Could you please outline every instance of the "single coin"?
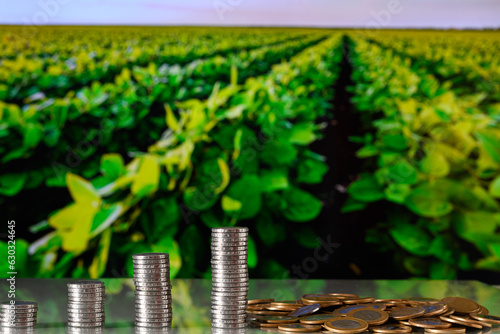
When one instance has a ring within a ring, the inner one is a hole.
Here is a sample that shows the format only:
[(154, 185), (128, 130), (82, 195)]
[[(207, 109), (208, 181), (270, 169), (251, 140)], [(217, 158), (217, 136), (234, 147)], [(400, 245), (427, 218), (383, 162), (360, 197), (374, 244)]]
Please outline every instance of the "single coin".
[(412, 332), (412, 327), (400, 324), (385, 324), (383, 325), (370, 327), (370, 331), (371, 331), (379, 333), (395, 333), (393, 334), (402, 333), (408, 333)]
[(165, 259), (166, 259), (170, 258), (168, 253), (137, 253), (139, 254), (134, 254), (132, 255), (132, 259), (143, 260)]
[(68, 287), (68, 293), (79, 294), (84, 294), (97, 293), (101, 293), (99, 294), (105, 293), (105, 288), (103, 285), (102, 287), (96, 288), (72, 288)]
[(100, 327), (104, 326), (104, 322), (98, 322), (100, 321), (94, 322), (78, 322), (68, 321), (68, 326), (73, 327)]
[(105, 320), (105, 316), (104, 316), (100, 318), (79, 318), (69, 317), (68, 315), (68, 322), (75, 322), (84, 323), (88, 323), (93, 322), (91, 323), (100, 322), (104, 322)]
[(498, 316), (482, 314), (475, 313), (471, 313), (470, 316), (472, 318), (480, 321), (484, 321), (496, 324), (500, 324), (500, 317)]
[(171, 326), (171, 322), (153, 322), (155, 323), (149, 322), (142, 322), (136, 321), (135, 324), (136, 326), (143, 327), (157, 327), (155, 328), (162, 327), (169, 327)]
[(314, 315), (311, 315), (299, 318), (300, 323), (309, 324), (323, 324), (327, 321), (330, 321), (337, 317), (339, 317), (332, 314), (318, 314)]
[(75, 302), (102, 302), (106, 299), (103, 297), (81, 297), (68, 296), (68, 301)]
[(451, 315), (447, 318), (449, 318), (461, 321), (473, 323), (480, 325), (483, 327), (490, 327), (494, 326), (490, 323), (474, 319), (468, 316), (463, 316)]
[(164, 269), (169, 270), (170, 266), (166, 263), (147, 264), (140, 264), (134, 263), (133, 266), (134, 270), (154, 269)]
[(409, 319), (408, 322), (410, 325), (422, 328), (439, 328), (437, 329), (447, 328), (451, 327), (451, 323), (442, 320), (437, 318), (416, 318), (412, 319)]
[(4, 309), (16, 309), (14, 310), (23, 309), (28, 309), (37, 308), (37, 304), (36, 302), (28, 301), (12, 301), (14, 302), (9, 301), (5, 301), (0, 304), (0, 308), (3, 310)]
[(334, 310), (333, 313), (334, 315), (345, 316), (347, 315), (347, 313), (353, 310), (357, 309), (366, 308), (366, 306), (362, 304), (358, 305), (350, 305), (341, 307)]
[(152, 260), (134, 259), (133, 260), (133, 265), (134, 267), (140, 265), (138, 266), (157, 265), (165, 265), (168, 267), (170, 266), (169, 261), (168, 259), (159, 260), (159, 259)]
[(286, 316), (264, 316), (260, 318), (259, 317), (259, 321), (267, 323), (293, 323), (298, 321), (299, 320), (298, 317)]
[(100, 308), (79, 308), (81, 309), (76, 308), (72, 308), (68, 307), (67, 309), (68, 315), (69, 313), (74, 314), (90, 314), (101, 313), (105, 311), (104, 307)]
[(389, 314), (390, 317), (396, 320), (406, 320), (414, 318), (417, 318), (425, 314), (425, 309), (422, 307), (410, 307), (406, 308), (402, 308), (390, 311)]
[(291, 306), (266, 306), (265, 309), (271, 311), (284, 311), (289, 312), (294, 311), (302, 307), (300, 306), (293, 306), (289, 305)]
[(247, 327), (247, 323), (246, 322), (240, 323), (232, 323), (234, 324), (226, 323), (222, 323), (212, 322), (212, 328), (217, 328), (226, 329), (236, 329), (245, 328)]
[(337, 333), (351, 334), (360, 333), (368, 329), (368, 323), (362, 319), (358, 319), (349, 317), (342, 317), (340, 318), (336, 318), (332, 320), (325, 322), (324, 327), (325, 325), (326, 329)]
[(136, 268), (135, 267), (133, 271), (134, 275), (159, 275), (157, 274), (166, 275), (170, 276), (170, 270), (165, 268), (153, 268), (147, 269), (139, 268), (141, 269)]
[(442, 301), (455, 310), (455, 313), (466, 314), (474, 313), (480, 310), (481, 309), (479, 305), (475, 302), (469, 299), (464, 298), (460, 297), (447, 297), (442, 299)]
[(369, 326), (372, 326), (384, 324), (390, 318), (387, 312), (376, 309), (370, 307), (370, 308), (359, 309), (353, 310), (347, 313), (347, 317), (353, 317), (351, 318), (361, 319), (367, 322)]
[(105, 314), (104, 312), (101, 312), (97, 313), (68, 313), (68, 317), (73, 318), (101, 318), (105, 316)]
[(322, 306), (318, 303), (314, 304), (312, 304), (306, 305), (302, 307), (292, 311), (287, 316), (298, 317), (309, 315), (314, 313), (318, 311), (321, 307)]
[(489, 314), (489, 310), (485, 307), (481, 305), (480, 306), (480, 310), (477, 312), (475, 313), (487, 315)]
[(449, 307), (448, 306), (448, 310), (444, 313), (440, 315), (444, 316), (448, 316), (452, 314), (454, 314), (455, 310)]
[(273, 306), (299, 306), (299, 307), (303, 306), (303, 304), (299, 304), (296, 300), (286, 300), (282, 301), (275, 301), (270, 304)]
[(171, 308), (166, 307), (162, 308), (152, 308), (150, 307), (138, 308), (136, 305), (135, 310), (137, 315), (137, 313), (154, 314), (167, 314), (171, 313)]
[(100, 281), (88, 280), (83, 280), (79, 281), (75, 281), (67, 283), (67, 287), (70, 288), (74, 289), (83, 288), (87, 289), (90, 288), (101, 288), (105, 287), (104, 282)]
[(274, 299), (254, 299), (252, 300), (248, 300), (248, 305), (260, 304), (271, 303), (269, 302), (274, 302)]
[(248, 311), (249, 314), (259, 315), (272, 316), (287, 316), (289, 312), (268, 311), (267, 311)]
[(482, 329), (483, 326), (479, 325), (481, 324), (471, 322), (463, 321), (455, 319), (454, 318), (441, 316), (440, 318), (441, 320), (451, 324), (456, 324), (460, 325), (474, 328), (478, 329)]
[(37, 315), (28, 317), (16, 315), (15, 316), (7, 315), (3, 315), (1, 316), (0, 317), (0, 321), (5, 322), (29, 322), (36, 321), (37, 319)]
[(234, 233), (238, 232), (243, 233), (248, 233), (249, 230), (248, 227), (216, 227), (211, 229), (212, 234), (217, 233)]
[(72, 301), (68, 301), (67, 306), (69, 308), (81, 309), (84, 308), (88, 309), (99, 308), (104, 308), (104, 301), (100, 301), (96, 302), (92, 301), (93, 302), (81, 301), (83, 302)]
[(276, 323), (265, 323), (253, 320), (254, 321), (250, 321), (250, 325), (253, 327), (260, 328), (276, 328), (280, 325)]
[(373, 303), (375, 300), (375, 298), (371, 297), (365, 297), (363, 298), (354, 298), (350, 299), (342, 300), (343, 303), (349, 305), (354, 304)]
[(339, 299), (332, 296), (325, 295), (325, 296), (310, 297), (306, 299), (302, 299), (303, 303), (306, 304), (314, 304), (318, 303), (318, 304), (331, 306), (336, 305), (342, 305), (342, 303)]
[(448, 310), (448, 306), (446, 303), (442, 302), (435, 302), (435, 303), (424, 305), (419, 306), (423, 308), (424, 308), (426, 312), (423, 316), (426, 317), (431, 317), (440, 315), (444, 314)]
[(331, 293), (327, 295), (329, 295), (342, 300), (349, 299), (359, 299), (359, 296), (355, 294), (343, 293)]
[(322, 329), (321, 326), (317, 325), (312, 325), (300, 324), (296, 323), (298, 324), (280, 324), (278, 327), (279, 330), (293, 332), (318, 332)]
[(436, 329), (426, 328), (425, 331), (427, 333), (436, 333), (440, 334), (453, 333), (464, 333), (466, 332), (466, 328), (452, 327), (444, 329)]
[(420, 297), (411, 297), (407, 298), (404, 298), (403, 300), (408, 302), (419, 303), (430, 303), (439, 302), (439, 300), (434, 298)]

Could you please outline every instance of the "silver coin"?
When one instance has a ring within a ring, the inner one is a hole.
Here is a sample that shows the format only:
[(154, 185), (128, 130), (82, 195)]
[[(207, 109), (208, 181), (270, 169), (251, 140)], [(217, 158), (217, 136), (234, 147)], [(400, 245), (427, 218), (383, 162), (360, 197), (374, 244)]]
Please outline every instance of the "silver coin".
[(144, 260), (163, 259), (167, 259), (169, 258), (169, 254), (167, 253), (140, 253), (136, 254), (133, 254), (132, 257), (135, 260)]
[(220, 296), (212, 294), (211, 296), (211, 300), (214, 301), (247, 301), (247, 296)]
[(211, 236), (211, 242), (214, 243), (248, 243), (248, 236), (242, 235), (243, 236), (231, 237), (227, 237), (222, 235), (216, 234)]
[(104, 297), (78, 297), (68, 296), (68, 301), (77, 302), (102, 302), (105, 300)]
[(141, 300), (136, 299), (135, 301), (135, 305), (165, 305), (167, 304), (167, 300), (166, 299), (158, 300), (151, 299), (149, 300)]
[(214, 264), (211, 264), (212, 271), (213, 270), (222, 270), (237, 271), (244, 270), (248, 271), (248, 266), (246, 263), (242, 264), (223, 264), (218, 263)]
[(151, 264), (135, 264), (134, 262), (133, 266), (134, 270), (141, 269), (164, 269), (169, 270), (170, 268), (170, 266), (169, 265), (165, 263)]
[(103, 290), (99, 292), (90, 292), (72, 291), (68, 291), (68, 296), (81, 297), (103, 297), (105, 296), (105, 292), (103, 288)]
[(239, 265), (243, 265), (248, 266), (248, 264), (247, 259), (237, 260), (218, 260), (212, 259), (211, 261), (211, 265), (214, 266), (224, 266)]
[(248, 292), (249, 288), (249, 286), (248, 285), (242, 286), (235, 286), (231, 287), (225, 286), (224, 287), (216, 286), (212, 285), (212, 291), (231, 292)]
[(137, 318), (146, 319), (167, 319), (171, 318), (171, 313), (149, 313), (147, 314), (139, 312), (140, 313), (136, 313), (136, 320)]
[(230, 252), (237, 252), (242, 251), (247, 252), (248, 250), (246, 245), (240, 246), (234, 245), (228, 246), (220, 245), (216, 245), (212, 244), (211, 247), (212, 252), (221, 252), (225, 253), (229, 251)]
[(31, 314), (35, 314), (38, 312), (38, 308), (28, 308), (24, 309), (4, 309), (0, 310), (0, 314), (19, 314), (24, 315)]
[(68, 321), (68, 326), (73, 327), (101, 327), (105, 325), (104, 321), (88, 322), (84, 322)]
[(212, 261), (244, 261), (248, 259), (248, 255), (246, 254), (239, 255), (227, 254), (213, 254), (212, 252), (212, 258), (211, 256)]
[(216, 309), (212, 309), (212, 312), (219, 314), (223, 314), (230, 315), (228, 314), (235, 315), (239, 314), (242, 315), (246, 315), (247, 311), (246, 308), (244, 309), (240, 309), (230, 310), (232, 309), (226, 310)]
[(153, 323), (149, 322), (140, 322), (136, 321), (135, 324), (136, 326), (145, 327), (167, 327), (171, 326), (171, 322), (170, 321), (164, 322)]
[(105, 305), (104, 302), (80, 302), (68, 301), (67, 306), (70, 309), (90, 309), (88, 310), (96, 309), (100, 309), (104, 308)]
[(135, 285), (151, 285), (155, 284), (158, 286), (166, 286), (171, 284), (167, 278), (168, 277), (143, 277), (137, 278), (139, 277), (134, 277), (133, 280)]
[(28, 322), (35, 321), (37, 320), (37, 316), (23, 317), (15, 316), (13, 317), (0, 317), (0, 321), (5, 322)]
[(140, 286), (136, 286), (135, 289), (136, 293), (138, 291), (146, 292), (147, 291), (151, 292), (166, 291), (171, 291), (171, 287), (167, 286), (152, 286), (142, 285)]
[(80, 289), (68, 288), (68, 294), (105, 294), (105, 289), (103, 288), (98, 288)]
[(3, 309), (14, 309), (18, 310), (19, 309), (25, 309), (36, 308), (38, 304), (36, 302), (28, 301), (5, 301), (0, 304), (0, 308)]
[(101, 327), (97, 328), (90, 328), (72, 327), (68, 327), (68, 334), (103, 334), (104, 332), (104, 328)]
[(231, 327), (236, 325), (240, 326), (242, 326), (238, 328), (244, 327), (246, 326), (246, 322), (245, 319), (241, 320), (240, 319), (236, 320), (226, 319), (212, 319), (211, 322), (213, 327)]
[(241, 278), (227, 278), (213, 277), (212, 280), (212, 285), (222, 286), (227, 285), (227, 286), (238, 285), (248, 285), (248, 281), (249, 281), (247, 277)]
[(211, 319), (216, 320), (246, 320), (246, 314), (234, 315), (236, 314), (224, 314), (212, 313), (211, 315)]
[(169, 264), (169, 260), (133, 260), (133, 265), (134, 267), (138, 265), (142, 266), (151, 265), (163, 265), (170, 266)]
[(156, 295), (146, 295), (148, 296), (142, 295), (136, 295), (135, 298), (136, 301), (145, 301), (143, 302), (150, 301), (166, 301), (171, 299), (171, 296), (169, 295), (160, 295), (154, 296)]
[(70, 288), (100, 288), (104, 287), (104, 282), (100, 281), (84, 280), (80, 281), (76, 281), (68, 283), (67, 282), (67, 287)]
[(211, 302), (212, 306), (227, 306), (225, 305), (232, 306), (246, 306), (247, 304), (247, 300), (225, 300), (211, 299)]
[(80, 318), (68, 317), (68, 322), (89, 323), (90, 322), (96, 323), (94, 322), (104, 322), (105, 320), (105, 316), (98, 318)]
[(143, 309), (138, 309), (136, 308), (135, 312), (136, 316), (144, 316), (144, 317), (148, 316), (159, 315), (168, 316), (172, 315), (172, 309), (168, 308), (163, 308)]
[(169, 317), (167, 316), (163, 318), (151, 318), (137, 317), (136, 316), (135, 321), (144, 322), (155, 322), (153, 323), (164, 322), (171, 321), (172, 319), (172, 317)]
[(138, 296), (156, 296), (167, 295), (171, 295), (171, 290), (167, 290), (149, 291), (135, 290), (135, 295)]
[(225, 313), (229, 314), (234, 313), (238, 313), (242, 311), (245, 311), (246, 313), (247, 309), (246, 306), (238, 305), (231, 306), (229, 305), (224, 306), (218, 305), (212, 305), (211, 308), (211, 313)]
[(93, 314), (105, 312), (105, 311), (104, 307), (98, 308), (72, 308), (68, 307), (67, 310), (68, 314)]
[(239, 232), (244, 232), (248, 233), (249, 230), (248, 227), (216, 227), (211, 229), (212, 234), (215, 233)]
[(19, 328), (32, 327), (36, 326), (36, 320), (35, 322), (17, 323), (8, 323), (0, 322), (0, 326), (2, 327)]
[(247, 242), (232, 242), (226, 241), (222, 239), (216, 240), (218, 239), (213, 239), (211, 244), (211, 248), (219, 248), (226, 249), (224, 248), (242, 247), (247, 250), (248, 244)]
[(134, 274), (169, 274), (170, 272), (169, 268), (134, 268)]
[(143, 279), (148, 281), (153, 280), (157, 280), (155, 279), (162, 280), (166, 280), (170, 278), (170, 273), (166, 272), (164, 273), (152, 273), (146, 274), (134, 273), (133, 275), (133, 279), (136, 280), (143, 280)]
[(231, 256), (248, 256), (248, 251), (246, 250), (237, 251), (239, 250), (232, 251), (228, 250), (229, 251), (221, 251), (214, 249), (212, 249), (212, 257), (217, 256), (221, 257), (224, 256), (224, 257)]
[(167, 314), (171, 312), (172, 311), (172, 307), (168, 305), (164, 305), (160, 307), (154, 307), (138, 306), (136, 304), (135, 309), (136, 314), (139, 313), (145, 314), (156, 313), (160, 313)]
[(77, 319), (91, 319), (102, 318), (105, 316), (105, 312), (87, 313), (69, 313), (68, 311), (68, 318)]
[(219, 271), (212, 271), (212, 277), (215, 278), (247, 278), (248, 280), (248, 271), (237, 272)]

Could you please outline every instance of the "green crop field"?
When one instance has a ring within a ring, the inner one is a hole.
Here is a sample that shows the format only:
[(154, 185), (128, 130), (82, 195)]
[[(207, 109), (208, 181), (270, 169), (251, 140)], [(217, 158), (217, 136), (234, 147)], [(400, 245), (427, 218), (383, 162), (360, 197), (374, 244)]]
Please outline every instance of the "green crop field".
[[(372, 31), (301, 29), (251, 29), (132, 27), (38, 27), (35, 38), (24, 39), (22, 27), (0, 27), (0, 205), (5, 218), (17, 221), (17, 265), (22, 276), (53, 277), (91, 277), (132, 275), (131, 253), (156, 251), (169, 252), (172, 277), (210, 277), (209, 228), (217, 226), (243, 225), (250, 227), (249, 260), (250, 274), (256, 277), (298, 277), (291, 268), (331, 239), (339, 244), (335, 254), (318, 268), (317, 275), (328, 277), (402, 277), (461, 278), (476, 272), (489, 280), (500, 273), (500, 63), (500, 32)], [(0, 243), (6, 254), (7, 242)]]

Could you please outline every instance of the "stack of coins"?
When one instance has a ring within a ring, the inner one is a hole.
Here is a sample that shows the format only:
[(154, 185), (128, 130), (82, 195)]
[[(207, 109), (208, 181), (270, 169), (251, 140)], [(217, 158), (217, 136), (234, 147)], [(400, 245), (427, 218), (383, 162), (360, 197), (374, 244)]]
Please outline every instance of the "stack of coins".
[(248, 242), (248, 228), (243, 227), (212, 228), (212, 244), (211, 248), (212, 254), (212, 288), (211, 303), (212, 327), (221, 328), (242, 328), (246, 327), (246, 319), (247, 297), (249, 285), (247, 260), (248, 256), (247, 248)]
[(135, 294), (136, 326), (145, 327), (170, 327), (172, 322), (171, 289), (169, 259), (168, 253), (144, 253), (133, 255)]
[(101, 281), (76, 281), (67, 284), (68, 290), (68, 326), (75, 327), (100, 327), (104, 325), (105, 319), (104, 303), (105, 297), (105, 284)]
[(1, 326), (6, 327), (20, 328), (23, 327), (32, 327), (36, 326), (37, 316), (38, 307), (36, 302), (28, 301), (6, 301), (1, 303), (0, 308)]

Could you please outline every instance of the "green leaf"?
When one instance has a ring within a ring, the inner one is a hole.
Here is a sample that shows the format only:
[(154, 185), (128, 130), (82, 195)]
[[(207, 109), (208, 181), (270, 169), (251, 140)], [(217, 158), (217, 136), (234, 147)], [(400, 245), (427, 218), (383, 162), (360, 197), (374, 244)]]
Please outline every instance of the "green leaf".
[(492, 181), (489, 187), (489, 191), (492, 196), (496, 198), (500, 198), (500, 176), (498, 176)]
[[(242, 206), (237, 215), (238, 219), (247, 219), (255, 217), (258, 213), (262, 205), (261, 186), (259, 178), (254, 175), (245, 175), (231, 185), (230, 185), (225, 195), (236, 201), (240, 202)], [(226, 211), (229, 215), (233, 215), (235, 213)]]
[(26, 173), (21, 173), (17, 174), (11, 173), (13, 174), (8, 174), (0, 175), (0, 194), (7, 196), (13, 196), (17, 194), (22, 190), (27, 178), (28, 174)]
[(294, 187), (290, 187), (288, 190), (283, 193), (283, 198), (287, 204), (287, 208), (283, 212), (284, 216), (291, 221), (298, 222), (306, 222), (311, 220), (317, 217), (321, 211), (322, 207), (322, 203), (315, 197), (309, 193), (298, 188)]
[(114, 153), (109, 154), (104, 154), (101, 159), (100, 169), (103, 175), (105, 175), (108, 179), (115, 180), (119, 177), (124, 174), (125, 170), (124, 162), (121, 155)]
[(384, 198), (383, 188), (380, 186), (373, 176), (365, 176), (358, 180), (353, 182), (348, 188), (348, 194), (352, 196), (356, 200), (363, 202), (372, 202), (380, 200)]
[(500, 163), (500, 140), (492, 132), (486, 131), (476, 132), (476, 135), (479, 140), (481, 147), (491, 158), (491, 159), (497, 163)]
[(294, 124), (290, 132), (289, 142), (293, 144), (300, 145), (308, 145), (316, 140), (317, 137), (315, 133), (315, 124), (310, 122), (304, 122), (302, 123)]
[[(62, 249), (67, 252), (73, 252), (78, 254), (86, 250), (89, 241), (91, 237), (90, 232), (94, 217), (97, 211), (97, 208), (92, 207), (82, 204), (76, 204), (71, 207), (71, 215), (68, 215), (67, 211), (62, 210), (57, 214), (49, 218), (49, 223), (53, 226), (60, 226), (64, 225), (71, 226), (67, 229), (59, 229), (58, 232), (61, 236), (63, 241), (62, 244)], [(66, 219), (66, 222), (61, 220)]]
[(287, 174), (287, 170), (279, 168), (280, 169), (266, 170), (262, 170), (260, 176), (262, 188), (262, 192), (270, 192), (283, 189), (287, 189), (289, 187), (289, 183)]
[(436, 280), (450, 280), (455, 279), (457, 274), (456, 269), (452, 266), (448, 264), (440, 262), (439, 263), (435, 263), (431, 265), (430, 270), (430, 278)]
[(342, 214), (343, 213), (347, 213), (356, 211), (360, 211), (365, 209), (367, 205), (365, 202), (361, 202), (356, 200), (351, 197), (349, 197), (344, 204), (341, 209)]
[(397, 222), (390, 230), (390, 234), (396, 242), (403, 248), (414, 255), (425, 256), (429, 254), (429, 248), (431, 244), (431, 239), (429, 235), (423, 230), (415, 225), (408, 223), (401, 222)]
[(166, 114), (166, 124), (170, 130), (171, 129), (172, 131), (176, 131), (180, 128), (178, 122), (169, 104), (167, 103), (165, 103), (164, 108), (165, 106)]
[(248, 252), (248, 256), (247, 263), (249, 268), (256, 268), (256, 267), (258, 263), (258, 257), (257, 248), (255, 242), (251, 236), (249, 236), (248, 239), (248, 247), (247, 245)]
[(98, 208), (101, 202), (101, 198), (100, 196), (90, 182), (79, 176), (71, 173), (66, 173), (66, 184), (71, 195), (75, 202), (83, 206), (90, 206), (94, 208)]
[(178, 243), (174, 240), (172, 235), (167, 235), (162, 238), (155, 244), (151, 246), (153, 252), (163, 252), (169, 254), (170, 270), (170, 277), (175, 278), (180, 269), (182, 265), (182, 260), (180, 250)]
[(108, 229), (103, 232), (98, 245), (97, 253), (94, 258), (90, 266), (89, 265), (89, 270), (90, 278), (95, 279), (99, 278), (104, 274), (106, 267), (108, 259), (109, 252), (112, 233), (112, 229)]
[(95, 236), (104, 231), (114, 222), (116, 221), (124, 211), (124, 206), (118, 202), (114, 204), (110, 205), (105, 208), (101, 208), (96, 214), (93, 221), (91, 228), (91, 236)]
[(209, 209), (216, 203), (220, 196), (207, 189), (203, 189), (202, 187), (194, 186), (188, 188), (184, 191), (183, 198), (185, 205), (192, 210), (197, 211), (204, 211)]
[(424, 183), (414, 189), (407, 198), (405, 203), (408, 208), (415, 213), (421, 216), (431, 218), (435, 218), (447, 215), (453, 210), (453, 206), (448, 200), (447, 194), (437, 187), (429, 183)]
[(407, 197), (411, 192), (411, 188), (409, 184), (404, 184), (392, 183), (384, 190), (385, 196), (387, 200), (400, 204), (404, 203)]
[(257, 232), (261, 241), (267, 246), (271, 246), (275, 244), (280, 241), (284, 240), (286, 236), (286, 231), (283, 223), (279, 221), (274, 221), (270, 214), (261, 214), (257, 217), (256, 228)]
[[(198, 226), (191, 224), (184, 231), (181, 235), (179, 239), (179, 246), (182, 251), (182, 269), (183, 273), (187, 268), (188, 274), (193, 275), (195, 274), (195, 269), (197, 265), (203, 257), (204, 248), (200, 247), (208, 242), (202, 237), (201, 231), (200, 233)], [(197, 247), (193, 247), (193, 245), (197, 245)]]
[(435, 237), (430, 247), (429, 253), (438, 259), (445, 263), (451, 264), (456, 263), (459, 259), (460, 252), (460, 248), (455, 246), (452, 239), (450, 237), (442, 235), (438, 235), (440, 236)]
[(43, 136), (43, 129), (41, 125), (40, 124), (28, 123), (24, 128), (23, 146), (28, 148), (32, 148), (37, 146)]
[(363, 147), (355, 153), (358, 158), (366, 158), (375, 156), (379, 154), (380, 153), (379, 149), (375, 146), (371, 145), (368, 145)]
[(243, 204), (239, 201), (235, 200), (228, 196), (224, 195), (222, 198), (221, 204), (224, 211), (231, 215), (233, 215), (241, 210)]
[(260, 155), (260, 159), (264, 162), (271, 166), (289, 165), (295, 160), (297, 156), (297, 152), (295, 148), (291, 143), (282, 141), (268, 141), (265, 145), (263, 150)]
[(391, 182), (402, 184), (407, 184), (411, 185), (416, 183), (418, 179), (418, 174), (416, 169), (410, 164), (406, 161), (401, 161), (396, 163), (388, 168), (388, 177)]
[(450, 166), (445, 156), (436, 150), (431, 150), (433, 151), (428, 152), (424, 159), (420, 163), (420, 168), (422, 172), (431, 176), (438, 177), (444, 177), (449, 174), (450, 170)]
[(293, 234), (294, 238), (298, 241), (299, 244), (307, 248), (314, 248), (319, 246), (320, 244), (318, 238), (318, 236), (314, 230), (308, 227), (303, 227), (305, 228), (295, 229), (293, 230)]
[(301, 159), (299, 163), (297, 173), (298, 173), (297, 178), (297, 182), (302, 183), (310, 184), (314, 184), (321, 183), (325, 175), (328, 171), (328, 165), (323, 161), (313, 158), (309, 158), (305, 159)]
[(145, 156), (141, 158), (141, 162), (137, 173), (132, 184), (131, 189), (132, 194), (142, 197), (157, 191), (159, 185), (160, 171), (160, 166), (158, 162), (154, 157), (150, 156)]
[(406, 139), (403, 135), (399, 134), (388, 134), (390, 135), (385, 135), (382, 139), (385, 146), (390, 149), (397, 151), (402, 151), (406, 149), (408, 147)]

